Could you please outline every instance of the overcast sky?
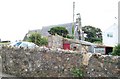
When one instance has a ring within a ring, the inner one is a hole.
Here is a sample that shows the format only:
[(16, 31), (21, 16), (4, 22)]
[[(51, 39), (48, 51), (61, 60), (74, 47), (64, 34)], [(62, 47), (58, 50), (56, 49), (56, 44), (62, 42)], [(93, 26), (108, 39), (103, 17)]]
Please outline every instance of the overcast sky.
[(11, 40), (13, 41), (18, 40), (22, 40), (25, 35), (28, 31), (28, 30), (37, 29), (41, 29), (42, 27), (43, 26), (59, 24), (68, 23), (72, 22), (73, 12), (72, 14), (73, 8), (72, 9), (73, 1), (75, 1), (75, 14), (79, 13), (81, 14), (82, 22), (82, 26), (89, 25), (93, 25), (91, 26), (97, 27), (104, 31), (105, 29), (114, 24), (114, 22), (117, 22), (114, 17), (118, 17), (118, 1), (120, 0), (0, 0), (0, 38), (3, 40)]

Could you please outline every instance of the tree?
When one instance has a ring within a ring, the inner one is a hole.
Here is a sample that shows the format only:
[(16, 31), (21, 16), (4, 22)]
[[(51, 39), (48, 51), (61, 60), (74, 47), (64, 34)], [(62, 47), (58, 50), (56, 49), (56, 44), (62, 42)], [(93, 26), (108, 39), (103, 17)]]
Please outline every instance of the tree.
[(68, 31), (65, 27), (61, 27), (57, 26), (59, 27), (52, 27), (49, 31), (48, 30), (49, 34), (53, 35), (57, 34), (61, 36), (66, 37), (69, 32)]
[(47, 38), (43, 37), (40, 36), (42, 35), (36, 32), (32, 32), (34, 33), (31, 33), (27, 40), (27, 41), (35, 43), (35, 44), (40, 46), (45, 45), (49, 44), (48, 43), (48, 42)]
[(94, 42), (100, 42), (101, 44), (102, 40), (102, 33), (101, 29), (90, 26), (85, 26), (83, 27), (82, 28), (82, 29), (86, 35), (85, 40), (93, 43)]
[(40, 45), (48, 45), (48, 39), (46, 37), (42, 37), (40, 41)]
[(118, 44), (118, 45), (114, 47), (112, 55), (116, 56), (120, 56), (120, 44)]

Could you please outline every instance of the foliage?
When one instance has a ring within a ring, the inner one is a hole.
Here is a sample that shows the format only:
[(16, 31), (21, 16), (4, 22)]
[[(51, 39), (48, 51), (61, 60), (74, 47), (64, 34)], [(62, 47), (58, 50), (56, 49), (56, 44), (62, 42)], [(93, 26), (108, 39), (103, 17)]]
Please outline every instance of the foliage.
[(31, 33), (27, 40), (27, 41), (35, 43), (37, 45), (42, 46), (43, 45), (47, 45), (48, 44), (48, 40), (44, 37), (41, 37), (41, 34), (37, 33), (38, 32), (35, 32)]
[(81, 69), (77, 68), (73, 68), (71, 71), (74, 77), (83, 77), (83, 71)]
[(86, 35), (85, 40), (86, 41), (93, 42), (91, 43), (98, 42), (102, 42), (102, 33), (101, 29), (93, 27), (94, 26), (86, 26), (82, 27), (82, 29)]
[(73, 39), (74, 39), (74, 36), (68, 35), (67, 34), (66, 38)]
[(120, 44), (118, 44), (118, 45), (114, 47), (112, 55), (116, 56), (120, 56)]
[(66, 37), (66, 36), (69, 32), (68, 31), (65, 27), (61, 27), (57, 26), (58, 27), (52, 27), (49, 31), (48, 30), (49, 34), (53, 35), (57, 34), (61, 36)]
[(40, 45), (48, 45), (48, 39), (46, 37), (42, 37), (40, 41)]
[(33, 32), (33, 34), (32, 32), (28, 38), (28, 41), (31, 42), (36, 43), (34, 44), (40, 45), (41, 35), (35, 32)]
[(72, 24), (72, 37), (74, 34), (74, 24)]

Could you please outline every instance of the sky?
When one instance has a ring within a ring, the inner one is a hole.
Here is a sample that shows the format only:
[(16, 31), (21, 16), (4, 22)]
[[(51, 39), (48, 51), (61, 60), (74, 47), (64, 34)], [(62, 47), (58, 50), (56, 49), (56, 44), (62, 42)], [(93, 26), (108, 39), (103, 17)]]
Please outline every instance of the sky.
[(0, 0), (0, 36), (1, 40), (8, 40), (13, 41), (18, 40), (22, 40), (27, 32), (30, 30), (37, 29), (41, 29), (43, 25), (44, 26), (54, 25), (58, 24), (69, 23), (73, 21), (73, 1), (75, 2), (75, 16), (78, 12), (79, 13), (81, 14), (81, 18), (82, 26), (89, 25), (99, 28), (103, 31), (112, 25), (116, 22), (117, 22), (117, 18), (116, 20), (115, 17), (118, 17), (118, 4), (119, 0), (4, 0)]

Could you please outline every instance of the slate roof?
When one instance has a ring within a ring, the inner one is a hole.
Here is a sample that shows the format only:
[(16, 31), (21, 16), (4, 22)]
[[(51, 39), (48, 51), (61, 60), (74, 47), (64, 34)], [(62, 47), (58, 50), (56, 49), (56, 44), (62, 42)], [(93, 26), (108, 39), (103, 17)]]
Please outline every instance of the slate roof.
[(70, 35), (72, 32), (71, 28), (72, 30), (72, 23), (66, 23), (64, 24), (53, 25), (47, 26), (43, 26), (42, 29), (31, 30), (28, 32), (34, 32), (35, 31), (39, 32), (44, 36), (48, 36), (49, 35), (48, 30), (49, 32), (50, 28), (58, 26), (61, 26), (66, 27), (66, 28), (69, 32)]
[(50, 28), (58, 26), (62, 26), (66, 28), (68, 30), (69, 34), (72, 34), (72, 23), (63, 23), (65, 24), (60, 24), (47, 26), (43, 26), (42, 29), (29, 30), (29, 32), (25, 35), (24, 39), (26, 39), (26, 35), (30, 33), (31, 32), (37, 32), (41, 34), (43, 36), (47, 36), (51, 35), (47, 32), (51, 29)]

